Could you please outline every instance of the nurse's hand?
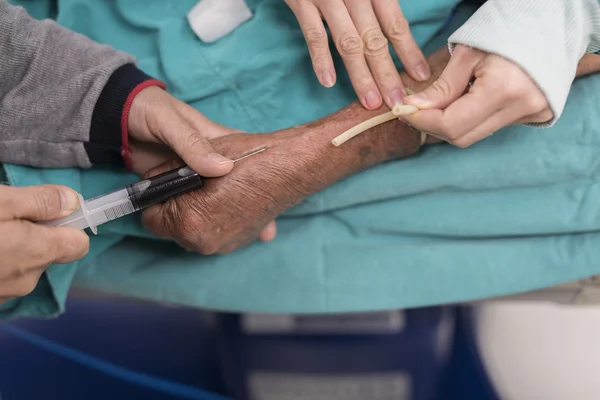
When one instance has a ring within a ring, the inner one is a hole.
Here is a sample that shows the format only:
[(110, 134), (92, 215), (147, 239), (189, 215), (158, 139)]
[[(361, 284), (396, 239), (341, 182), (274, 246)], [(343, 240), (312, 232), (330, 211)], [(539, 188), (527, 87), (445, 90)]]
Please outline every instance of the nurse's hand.
[[(192, 107), (174, 97), (161, 88), (153, 86), (143, 89), (133, 100), (128, 119), (129, 140), (134, 151), (151, 147), (162, 148), (166, 154), (176, 154), (190, 167), (202, 176), (211, 177), (218, 177), (229, 173), (233, 167), (233, 162), (213, 149), (210, 140), (233, 131), (211, 121)], [(132, 169), (138, 173), (144, 173), (143, 169), (150, 160), (139, 161), (140, 158), (145, 158), (145, 154), (132, 154)]]
[(53, 185), (48, 185), (19, 188), (0, 185), (0, 303), (13, 298), (27, 295), (35, 288), (42, 273), (52, 264), (68, 263), (78, 260), (87, 254), (89, 246), (89, 237), (82, 231), (68, 227), (53, 227), (38, 225), (33, 222), (52, 220), (68, 215), (80, 206), (76, 193), (69, 188)]
[(382, 105), (382, 99), (390, 108), (401, 102), (406, 93), (398, 72), (389, 53), (388, 39), (392, 45), (410, 76), (418, 81), (425, 81), (432, 75), (424, 56), (415, 41), (397, 0), (285, 0), (298, 20), (307, 43), (317, 78), (324, 87), (332, 87), (336, 81), (336, 74), (323, 21), (325, 20), (332, 35), (335, 45), (343, 60), (354, 88), (362, 105), (367, 109), (374, 110)]
[(542, 123), (553, 119), (553, 114), (545, 96), (528, 74), (516, 64), (502, 57), (458, 44), (447, 66), (439, 78), (422, 92), (406, 97), (405, 102), (418, 107), (421, 111), (401, 118), (417, 128), (459, 147), (467, 147), (508, 125), (526, 123)]

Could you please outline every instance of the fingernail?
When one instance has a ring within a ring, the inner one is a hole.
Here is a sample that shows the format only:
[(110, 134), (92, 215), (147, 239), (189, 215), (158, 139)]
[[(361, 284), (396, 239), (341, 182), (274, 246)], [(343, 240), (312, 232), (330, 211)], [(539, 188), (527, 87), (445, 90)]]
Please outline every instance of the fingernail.
[(398, 116), (414, 114), (420, 110), (416, 107), (411, 105), (407, 105), (399, 104), (400, 105), (395, 105), (392, 110), (395, 115)]
[(424, 105), (427, 101), (427, 97), (425, 93), (420, 93), (418, 94), (412, 95), (405, 98), (405, 101), (407, 101), (413, 104), (418, 105)]
[(403, 104), (403, 100), (406, 95), (406, 93), (401, 89), (396, 89), (392, 90), (389, 96), (389, 103), (391, 107), (395, 107), (394, 106)]
[(423, 63), (418, 65), (417, 65), (415, 69), (417, 76), (421, 82), (429, 79), (431, 75), (431, 73), (428, 65)]
[(366, 94), (365, 98), (364, 102), (365, 102), (368, 108), (377, 108), (380, 104), (380, 98), (376, 91), (370, 91)]
[(221, 165), (234, 162), (234, 161), (220, 154), (216, 153), (210, 153), (207, 158)]
[(325, 70), (321, 75), (321, 84), (327, 88), (330, 88), (334, 86), (335, 82), (335, 79), (333, 73), (329, 70)]
[(61, 199), (61, 206), (64, 211), (71, 211), (71, 212), (76, 210), (80, 208), (79, 199), (75, 191), (65, 189), (60, 191)]

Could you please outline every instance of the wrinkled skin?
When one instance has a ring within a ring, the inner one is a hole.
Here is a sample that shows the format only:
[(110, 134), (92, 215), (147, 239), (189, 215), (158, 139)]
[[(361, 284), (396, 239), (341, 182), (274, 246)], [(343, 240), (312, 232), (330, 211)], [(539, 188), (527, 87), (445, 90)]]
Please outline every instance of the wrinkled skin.
[[(408, 156), (417, 152), (420, 146), (420, 133), (401, 121), (391, 121), (369, 130), (337, 148), (329, 143), (333, 138), (347, 129), (386, 110), (368, 111), (356, 103), (339, 112), (309, 124), (273, 133), (254, 135), (239, 133), (215, 138), (210, 143), (216, 150), (233, 159), (263, 145), (268, 145), (268, 150), (236, 163), (232, 171), (224, 177), (209, 179), (203, 189), (173, 198), (165, 203), (148, 209), (143, 214), (143, 221), (147, 229), (158, 236), (173, 239), (186, 249), (204, 254), (227, 253), (247, 245), (255, 240), (263, 228), (283, 212), (301, 201), (307, 196), (320, 190), (347, 176), (385, 161)], [(443, 49), (427, 57), (435, 80), (448, 62), (449, 54)], [(151, 176), (181, 165), (181, 161), (170, 161), (150, 171), (147, 175)], [(406, 86), (416, 90), (426, 87), (430, 82), (419, 83), (402, 74)], [(585, 71), (589, 73), (592, 69), (587, 58)], [(430, 137), (427, 143), (434, 143), (440, 141)], [(596, 63), (596, 71), (600, 69), (600, 63)]]
[[(143, 222), (148, 230), (160, 237), (175, 239), (184, 248), (204, 254), (227, 253), (244, 246), (255, 240), (262, 229), (284, 211), (297, 204), (307, 196), (320, 190), (347, 176), (384, 161), (414, 154), (420, 148), (420, 133), (399, 120), (391, 121), (369, 130), (338, 148), (329, 143), (335, 136), (365, 120), (386, 111), (384, 108), (374, 111), (365, 110), (358, 102), (350, 106), (332, 115), (306, 125), (272, 133), (253, 135), (241, 133), (220, 137), (211, 141), (212, 146), (227, 157), (235, 158), (263, 145), (268, 145), (268, 150), (236, 163), (232, 172), (221, 178), (210, 179), (202, 190), (176, 197), (161, 205), (152, 207), (143, 213)], [(434, 73), (443, 69), (449, 57), (446, 49), (442, 50), (428, 58)], [(170, 162), (151, 171), (149, 176), (163, 172), (181, 164), (177, 162)], [(405, 84), (417, 90), (430, 82), (417, 83), (402, 73)]]
[[(205, 254), (226, 253), (246, 245), (253, 241), (267, 224), (284, 211), (297, 204), (307, 196), (320, 190), (349, 173), (332, 164), (328, 169), (315, 161), (328, 159), (315, 153), (313, 143), (299, 132), (308, 128), (300, 128), (276, 134), (265, 134), (259, 135), (241, 134), (226, 136), (213, 141), (213, 147), (227, 156), (234, 158), (265, 144), (269, 146), (268, 150), (238, 162), (231, 173), (222, 178), (209, 179), (202, 190), (177, 197), (164, 204), (148, 210), (143, 214), (145, 226), (152, 232), (163, 237), (172, 237), (185, 248)], [(363, 155), (363, 165), (356, 164), (356, 170), (375, 164), (375, 158), (366, 153), (370, 150), (366, 146)], [(413, 133), (407, 150), (412, 153), (419, 148), (418, 134)], [(151, 174), (165, 171), (179, 164), (171, 163), (156, 170)], [(392, 158), (396, 153), (388, 153), (386, 157)]]
[[(209, 179), (202, 190), (177, 197), (160, 206), (153, 207), (143, 214), (144, 224), (150, 231), (162, 237), (173, 238), (183, 247), (203, 254), (226, 253), (248, 244), (256, 238), (260, 233), (275, 217), (315, 190), (316, 186), (308, 185), (298, 180), (296, 175), (308, 170), (308, 165), (300, 158), (289, 157), (291, 147), (293, 140), (280, 140), (273, 134), (256, 135), (244, 134), (236, 134), (213, 140), (213, 146), (224, 155), (234, 158), (245, 154), (250, 150), (265, 144), (269, 146), (268, 151), (250, 157), (237, 163), (231, 173), (223, 178)], [(177, 161), (162, 166), (150, 173), (152, 174), (165, 171), (179, 165)]]

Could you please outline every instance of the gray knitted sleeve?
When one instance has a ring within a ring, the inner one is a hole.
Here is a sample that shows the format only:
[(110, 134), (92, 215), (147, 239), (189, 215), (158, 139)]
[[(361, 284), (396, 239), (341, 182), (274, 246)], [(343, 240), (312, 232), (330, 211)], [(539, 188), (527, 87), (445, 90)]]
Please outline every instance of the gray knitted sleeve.
[(134, 62), (134, 58), (105, 45), (98, 44), (81, 35), (63, 28), (50, 20), (38, 21), (33, 19), (20, 7), (16, 7), (0, 0), (0, 162), (43, 167), (89, 167), (91, 163), (83, 144), (89, 140), (91, 119), (98, 98), (112, 73), (123, 65)]

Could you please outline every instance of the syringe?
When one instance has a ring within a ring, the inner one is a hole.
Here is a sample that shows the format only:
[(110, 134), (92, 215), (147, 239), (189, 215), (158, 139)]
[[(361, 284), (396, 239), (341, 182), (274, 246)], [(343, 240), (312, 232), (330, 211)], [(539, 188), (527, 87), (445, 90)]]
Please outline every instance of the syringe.
[[(51, 226), (68, 226), (83, 230), (88, 228), (97, 235), (97, 226), (143, 209), (155, 204), (165, 201), (172, 197), (202, 188), (206, 178), (199, 175), (190, 168), (186, 166), (171, 170), (162, 174), (128, 185), (121, 189), (96, 197), (86, 200), (79, 193), (80, 208), (68, 216), (54, 221), (39, 222), (39, 224)], [(233, 161), (236, 162), (264, 151), (267, 147), (263, 146)]]

